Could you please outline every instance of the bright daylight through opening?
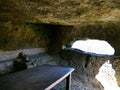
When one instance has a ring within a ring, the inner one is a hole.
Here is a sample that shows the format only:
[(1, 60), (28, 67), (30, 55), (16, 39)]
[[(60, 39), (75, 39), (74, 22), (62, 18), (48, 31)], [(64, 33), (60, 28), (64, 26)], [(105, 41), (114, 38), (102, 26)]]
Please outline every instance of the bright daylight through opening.
[(104, 88), (104, 90), (120, 90), (120, 88), (117, 83), (117, 81), (115, 77), (115, 71), (112, 67), (112, 65), (109, 60), (103, 64), (100, 68), (98, 73), (95, 78), (101, 83)]
[(78, 49), (86, 52), (87, 53), (92, 53), (104, 55), (113, 55), (115, 52), (114, 48), (106, 41), (102, 40), (92, 39), (88, 39), (86, 40), (78, 40), (73, 43), (72, 48)]
[[(83, 51), (85, 52), (97, 54), (106, 55), (114, 55), (115, 51), (114, 49), (107, 41), (94, 39), (89, 39), (87, 40), (79, 40), (74, 42), (72, 46), (72, 48), (78, 49)], [(94, 77), (103, 85), (104, 89), (105, 90), (120, 90), (120, 88), (117, 83), (117, 81), (115, 77), (115, 71), (112, 67), (112, 65), (109, 60), (103, 64), (100, 68), (98, 74)]]

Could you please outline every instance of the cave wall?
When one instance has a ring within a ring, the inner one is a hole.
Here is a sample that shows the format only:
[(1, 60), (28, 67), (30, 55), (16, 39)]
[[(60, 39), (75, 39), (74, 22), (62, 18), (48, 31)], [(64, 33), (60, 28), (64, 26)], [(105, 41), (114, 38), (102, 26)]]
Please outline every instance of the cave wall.
[(41, 47), (45, 46), (45, 45), (43, 41), (44, 38), (36, 33), (36, 32), (31, 29), (33, 28), (31, 28), (24, 23), (22, 22), (23, 23), (19, 22), (15, 22), (10, 21), (2, 23), (0, 32), (1, 36), (0, 34), (0, 49), (3, 50), (10, 50), (19, 49), (26, 48), (37, 47), (41, 46)]
[(93, 22), (89, 22), (89, 21), (85, 23), (80, 24), (82, 25), (74, 26), (74, 28), (71, 33), (70, 33), (68, 37), (69, 37), (69, 41), (70, 39), (72, 43), (73, 42), (80, 39), (96, 39), (105, 40), (112, 45), (113, 48), (114, 46), (115, 52), (116, 55), (120, 55), (120, 34), (119, 36), (120, 32), (120, 22), (106, 22), (108, 21), (104, 22), (99, 21)]
[[(81, 23), (80, 25), (70, 26), (57, 25), (40, 23), (20, 22), (16, 22), (8, 21), (10, 22), (5, 22), (1, 24), (0, 37), (0, 50), (9, 50), (27, 48), (40, 47), (52, 53), (55, 52), (60, 52), (60, 49), (61, 51), (63, 45), (67, 47), (70, 47), (71, 43), (72, 43), (76, 40), (81, 39), (90, 39), (88, 38), (97, 39), (101, 39), (106, 40), (114, 47), (116, 51), (116, 55), (119, 55), (120, 53), (120, 35), (119, 37), (120, 29), (120, 25), (119, 27), (120, 22), (99, 22), (101, 21), (95, 22), (91, 22)], [(88, 85), (92, 85), (88, 82), (91, 82), (96, 88), (103, 89), (103, 88), (94, 78), (99, 68), (106, 60), (102, 58), (101, 57), (98, 61), (96, 57), (90, 57), (90, 61), (86, 69), (85, 64), (85, 57), (84, 57), (77, 53), (76, 52), (72, 53), (69, 52), (68, 56), (66, 52), (64, 55), (65, 57), (61, 62), (58, 58), (56, 61), (56, 57), (53, 61), (50, 57), (45, 57), (45, 58), (41, 60), (41, 56), (40, 59), (38, 56), (37, 64), (41, 65), (42, 64), (46, 64), (59, 65), (75, 67), (76, 69), (74, 76), (76, 78), (73, 80), (77, 80), (79, 77), (79, 80), (82, 80), (83, 83), (86, 83), (82, 86)], [(119, 86), (120, 84), (120, 77), (119, 72), (120, 68), (119, 67), (120, 63), (119, 59), (120, 58), (116, 59), (112, 62), (113, 66), (116, 71), (116, 75)], [(3, 61), (1, 67), (5, 65), (9, 66), (9, 64), (13, 64), (11, 62), (7, 63), (3, 63)], [(85, 77), (81, 78), (81, 76), (83, 76), (86, 75)], [(93, 68), (97, 66), (98, 66), (96, 70), (96, 68)], [(80, 61), (81, 59), (82, 57), (82, 61)], [(78, 88), (76, 85), (74, 86)], [(77, 82), (78, 84), (79, 82), (79, 81)]]
[(38, 47), (40, 47), (47, 48), (45, 49), (54, 52), (59, 52), (63, 45), (68, 46), (70, 46), (75, 40), (82, 39), (99, 39), (108, 41), (115, 49), (116, 53), (114, 54), (119, 55), (120, 53), (120, 34), (119, 36), (120, 30), (120, 23), (119, 21), (109, 22), (95, 21), (97, 22), (84, 22), (79, 25), (72, 26), (68, 25), (60, 25), (39, 23), (19, 22), (20, 23), (16, 22), (9, 21), (7, 22), (1, 23), (0, 28), (0, 49), (5, 50), (9, 50), (25, 48)]
[(67, 47), (70, 47), (73, 42), (80, 39), (99, 39), (108, 41), (108, 43), (110, 43), (115, 49), (115, 55), (119, 55), (120, 53), (120, 35), (119, 37), (120, 29), (120, 21), (112, 21), (114, 22), (106, 21), (107, 22), (101, 21), (86, 21), (88, 22), (84, 22), (78, 25), (73, 26), (67, 25), (69, 26), (65, 25), (67, 26), (62, 25), (48, 24), (31, 23), (31, 25), (29, 22), (28, 26), (30, 26), (30, 30), (32, 26), (33, 31), (34, 31), (40, 36), (42, 37), (39, 39), (43, 40), (44, 45), (46, 45), (47, 49), (50, 51), (55, 52), (59, 52), (61, 49), (63, 45)]
[(18, 22), (9, 21), (1, 23), (0, 28), (1, 29), (0, 32), (0, 50), (13, 50), (26, 48), (39, 47), (45, 48), (47, 50), (52, 52), (53, 50), (53, 52), (60, 51), (62, 44), (62, 43), (64, 40), (65, 35), (69, 32), (72, 26), (68, 25), (70, 26), (56, 25), (52, 24), (38, 23), (22, 22)]

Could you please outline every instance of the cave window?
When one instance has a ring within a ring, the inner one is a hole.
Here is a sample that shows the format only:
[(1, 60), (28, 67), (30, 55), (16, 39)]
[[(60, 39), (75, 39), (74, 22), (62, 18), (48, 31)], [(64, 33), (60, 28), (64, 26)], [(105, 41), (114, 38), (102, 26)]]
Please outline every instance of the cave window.
[(115, 71), (112, 67), (112, 65), (109, 60), (103, 64), (100, 68), (98, 73), (95, 77), (102, 85), (104, 88), (104, 90), (120, 90), (120, 88), (117, 83), (117, 81), (115, 75)]

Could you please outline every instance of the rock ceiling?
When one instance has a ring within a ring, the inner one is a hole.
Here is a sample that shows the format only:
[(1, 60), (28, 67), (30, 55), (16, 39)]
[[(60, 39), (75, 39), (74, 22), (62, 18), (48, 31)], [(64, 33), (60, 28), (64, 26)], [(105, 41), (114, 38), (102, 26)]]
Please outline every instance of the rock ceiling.
[(91, 20), (119, 20), (120, 18), (120, 1), (118, 0), (0, 0), (0, 21), (13, 20), (13, 21), (22, 22), (38, 22), (49, 23), (62, 24), (73, 25), (78, 24), (81, 22)]

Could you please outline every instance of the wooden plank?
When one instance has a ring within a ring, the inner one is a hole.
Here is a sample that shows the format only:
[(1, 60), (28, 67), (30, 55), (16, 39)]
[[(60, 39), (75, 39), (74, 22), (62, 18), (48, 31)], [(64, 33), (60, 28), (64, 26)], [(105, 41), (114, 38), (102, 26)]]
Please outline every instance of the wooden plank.
[(26, 70), (19, 72), (4, 76), (0, 77), (0, 90), (50, 90), (52, 88), (68, 76), (74, 71), (74, 68), (70, 68), (55, 66), (47, 65), (44, 65), (34, 68)]

